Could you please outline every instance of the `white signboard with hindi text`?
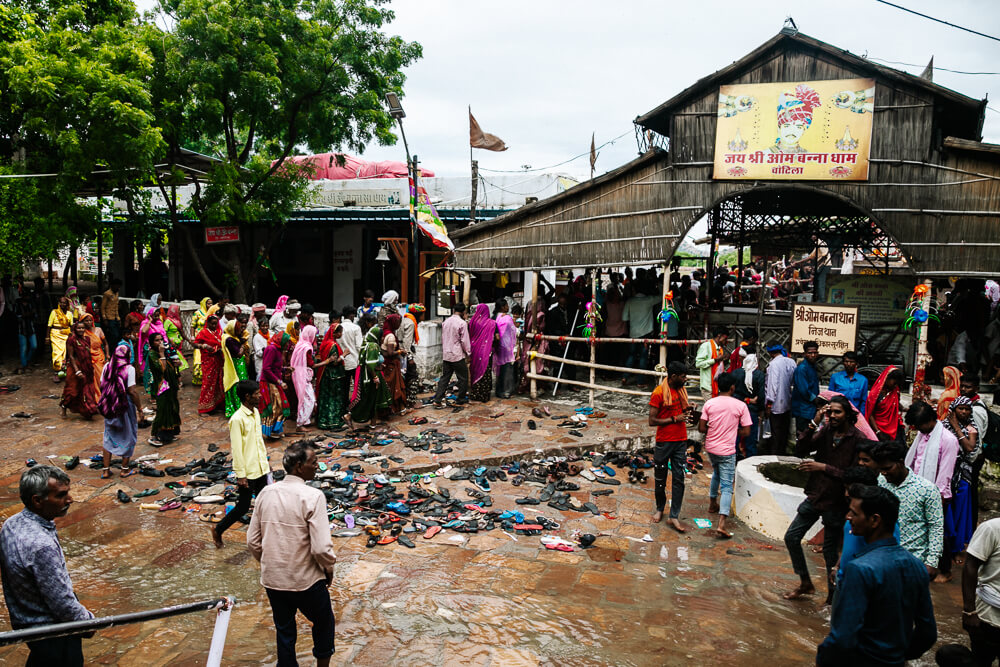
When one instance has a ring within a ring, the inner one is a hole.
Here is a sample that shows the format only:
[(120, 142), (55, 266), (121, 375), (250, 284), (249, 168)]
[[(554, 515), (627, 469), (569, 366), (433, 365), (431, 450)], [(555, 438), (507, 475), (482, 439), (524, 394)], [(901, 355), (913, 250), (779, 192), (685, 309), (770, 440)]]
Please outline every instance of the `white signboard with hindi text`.
[(858, 326), (858, 306), (841, 306), (813, 303), (799, 303), (793, 305), (790, 349), (796, 353), (801, 352), (804, 343), (814, 341), (818, 343), (820, 355), (839, 356), (850, 350), (855, 350)]

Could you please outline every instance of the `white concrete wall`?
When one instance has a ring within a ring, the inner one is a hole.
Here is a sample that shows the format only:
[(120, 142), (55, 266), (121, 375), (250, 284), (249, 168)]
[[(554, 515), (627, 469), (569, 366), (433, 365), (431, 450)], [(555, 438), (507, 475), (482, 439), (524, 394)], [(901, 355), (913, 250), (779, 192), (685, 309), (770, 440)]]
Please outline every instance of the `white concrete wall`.
[(440, 376), (442, 368), (442, 354), (441, 321), (435, 320), (433, 321), (422, 321), (418, 323), (420, 340), (416, 347), (415, 358), (420, 378), (424, 381), (432, 381)]
[[(769, 455), (752, 457), (741, 461), (737, 464), (734, 498), (735, 514), (752, 529), (776, 540), (782, 540), (788, 527), (796, 515), (796, 509), (805, 497), (803, 489), (777, 483), (767, 479), (756, 468), (763, 463), (782, 462), (798, 463), (802, 460), (794, 457)], [(818, 521), (807, 533), (804, 539), (809, 540), (818, 533), (823, 525)]]

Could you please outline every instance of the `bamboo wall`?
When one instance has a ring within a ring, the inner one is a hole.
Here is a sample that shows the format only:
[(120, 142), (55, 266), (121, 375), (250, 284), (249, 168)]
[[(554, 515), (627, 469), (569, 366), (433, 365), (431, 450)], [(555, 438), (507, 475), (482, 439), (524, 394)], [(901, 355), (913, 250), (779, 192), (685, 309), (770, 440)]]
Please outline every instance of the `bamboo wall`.
[[(974, 110), (921, 85), (908, 86), (897, 77), (876, 77), (876, 102), (868, 182), (749, 182), (712, 180), (718, 86), (717, 81), (669, 112), (670, 154), (652, 152), (607, 175), (487, 223), (455, 233), (457, 265), (464, 269), (497, 270), (663, 263), (669, 259), (690, 227), (716, 204), (736, 194), (755, 188), (793, 189), (834, 196), (852, 204), (894, 238), (915, 271), (922, 275), (1000, 274), (1000, 155), (942, 147), (944, 131), (978, 139)], [(786, 45), (752, 63), (724, 83), (751, 83), (856, 78), (874, 76), (824, 51)]]

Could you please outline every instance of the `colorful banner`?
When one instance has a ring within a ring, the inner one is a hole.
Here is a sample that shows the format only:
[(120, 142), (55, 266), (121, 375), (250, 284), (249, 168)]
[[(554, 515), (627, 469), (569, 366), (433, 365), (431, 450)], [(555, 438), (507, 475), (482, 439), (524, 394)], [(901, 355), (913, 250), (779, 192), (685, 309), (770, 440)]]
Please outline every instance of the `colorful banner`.
[(449, 236), (445, 224), (441, 220), (426, 191), (423, 187), (415, 188), (412, 174), (409, 179), (410, 201), (410, 212), (411, 220), (425, 235), (429, 237), (436, 246), (453, 251), (454, 245)]
[(874, 106), (875, 82), (871, 79), (837, 80), (720, 86), (715, 144), (714, 178), (732, 180), (867, 180)]

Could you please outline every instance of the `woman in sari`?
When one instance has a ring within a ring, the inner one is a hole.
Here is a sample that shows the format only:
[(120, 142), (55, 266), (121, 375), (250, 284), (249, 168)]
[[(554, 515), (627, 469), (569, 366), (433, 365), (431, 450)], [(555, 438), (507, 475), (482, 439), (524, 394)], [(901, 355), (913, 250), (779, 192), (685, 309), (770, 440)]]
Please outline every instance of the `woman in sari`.
[(65, 297), (61, 297), (56, 308), (52, 311), (49, 317), (47, 326), (48, 334), (45, 341), (51, 344), (52, 354), (52, 367), (56, 374), (53, 381), (60, 382), (65, 373), (67, 342), (72, 332), (72, 327), (74, 320), (74, 316), (70, 306), (70, 301)]
[[(406, 387), (407, 399), (407, 406), (415, 406), (420, 387), (419, 374), (414, 354), (411, 354), (407, 362), (404, 374), (404, 379)], [(419, 342), (419, 320), (426, 309), (423, 304), (409, 304), (405, 318), (412, 323), (413, 335), (413, 343), (414, 351)]]
[(505, 298), (499, 298), (495, 305), (497, 337), (493, 359), (493, 367), (497, 374), (496, 389), (496, 395), (500, 398), (510, 398), (514, 390), (514, 370), (513, 365), (515, 354), (517, 331), (517, 327), (513, 318), (509, 313), (509, 305)]
[(68, 410), (78, 413), (89, 421), (97, 411), (97, 389), (93, 379), (94, 369), (91, 354), (90, 341), (86, 334), (85, 325), (81, 322), (76, 322), (73, 326), (73, 333), (68, 339), (66, 345), (66, 379), (60, 405), (64, 417)]
[(283, 422), (291, 414), (285, 392), (287, 385), (283, 378), (284, 348), (289, 345), (290, 340), (287, 334), (273, 334), (263, 353), (260, 383), (261, 396), (259, 410), (261, 415), (262, 433), (265, 438), (275, 439), (285, 437)]
[(225, 415), (227, 419), (233, 415), (243, 405), (237, 395), (236, 386), (239, 381), (249, 379), (248, 365), (250, 352), (245, 329), (247, 315), (239, 315), (236, 319), (229, 322), (222, 337), (223, 371), (223, 387), (225, 394)]
[(161, 294), (157, 293), (152, 295), (143, 312), (144, 315), (148, 318), (152, 312), (161, 311)]
[(155, 397), (152, 386), (153, 380), (151, 370), (145, 365), (149, 354), (149, 342), (153, 334), (159, 334), (164, 342), (167, 343), (166, 332), (160, 318), (160, 310), (156, 309), (151, 311), (147, 310), (147, 316), (140, 326), (138, 344), (141, 354), (139, 358), (138, 368), (142, 373), (143, 385), (151, 397)]
[(107, 358), (106, 354), (107, 344), (101, 329), (95, 326), (93, 317), (88, 312), (80, 321), (84, 324), (86, 333), (90, 346), (95, 387), (100, 398), (101, 377)]
[(316, 327), (309, 325), (302, 327), (299, 340), (296, 344), (292, 353), (291, 360), (292, 376), (298, 402), (296, 416), (297, 432), (306, 432), (312, 419), (312, 413), (316, 403), (315, 391), (313, 386), (314, 344), (317, 333)]
[(359, 350), (359, 364), (355, 371), (354, 384), (348, 409), (350, 414), (344, 417), (353, 429), (355, 422), (375, 424), (378, 413), (388, 411), (390, 407), (390, 395), (380, 369), (380, 330), (375, 324), (375, 317), (367, 314), (362, 321), (362, 328), (368, 327)]
[(937, 407), (938, 420), (945, 421), (949, 418), (950, 410), (950, 406), (953, 400), (959, 396), (960, 392), (960, 378), (961, 374), (958, 368), (951, 366), (946, 366), (942, 370), (945, 386), (938, 400)]
[(390, 397), (392, 411), (396, 414), (404, 414), (406, 406), (406, 388), (403, 376), (401, 357), (402, 353), (396, 333), (401, 325), (401, 315), (392, 312), (385, 317), (384, 326), (384, 331), (380, 348), (383, 357), (382, 370), (382, 375), (385, 380)]
[(548, 349), (548, 342), (544, 340), (535, 341), (534, 336), (535, 332), (542, 333), (545, 329), (545, 314), (548, 307), (547, 298), (542, 294), (535, 301), (530, 304), (525, 313), (524, 332), (521, 348), (522, 375), (520, 384), (518, 389), (519, 393), (525, 393), (529, 390), (530, 380), (527, 373), (543, 374), (545, 361), (536, 358), (533, 365), (530, 352), (534, 350), (539, 354), (545, 354)]
[(138, 300), (134, 300), (129, 303), (129, 311), (127, 314), (123, 323), (123, 330), (133, 328), (137, 331), (146, 317), (142, 314), (142, 303)]
[(222, 332), (219, 328), (218, 319), (214, 314), (210, 313), (206, 319), (205, 325), (195, 338), (195, 344), (201, 352), (202, 383), (199, 397), (198, 412), (204, 414), (210, 414), (221, 407), (225, 401), (225, 393), (223, 387), (223, 371)]
[(389, 290), (381, 296), (382, 305), (377, 314), (377, 323), (379, 327), (384, 329), (386, 317), (391, 314), (397, 314), (400, 295), (394, 290)]
[(165, 313), (161, 312), (161, 321), (164, 328), (169, 345), (176, 352), (180, 365), (178, 369), (178, 374), (186, 369), (190, 366), (182, 352), (182, 346), (185, 341), (193, 345), (193, 341), (184, 333), (181, 317), (180, 307), (177, 303), (168, 307)]
[(952, 481), (952, 498), (946, 501), (944, 508), (944, 549), (939, 566), (939, 574), (935, 581), (942, 583), (949, 581), (952, 575), (952, 562), (960, 559), (968, 544), (976, 527), (973, 502), (974, 490), (978, 485), (979, 467), (976, 462), (982, 454), (981, 437), (972, 418), (972, 400), (965, 396), (957, 396), (951, 402), (947, 416), (942, 421), (945, 428), (959, 440), (959, 453), (955, 463)]
[(346, 411), (348, 399), (347, 388), (347, 377), (344, 367), (343, 350), (340, 346), (339, 340), (343, 334), (343, 326), (338, 324), (327, 331), (319, 350), (317, 368), (317, 424), (320, 429), (339, 430), (345, 426), (344, 415)]
[[(204, 328), (209, 309), (212, 305), (212, 298), (206, 297), (201, 300), (198, 308), (192, 316), (191, 324), (193, 336), (197, 337), (198, 333)], [(199, 386), (202, 380), (201, 361), (201, 351), (196, 345), (193, 354), (192, 379), (193, 386)]]
[(471, 344), (470, 385), (469, 395), (472, 400), (483, 402), (489, 402), (493, 387), (493, 377), (491, 361), (494, 344), (497, 339), (497, 323), (491, 319), (488, 304), (482, 303), (477, 305), (475, 312), (468, 325)]
[(168, 358), (169, 347), (164, 336), (159, 333), (153, 333), (149, 339), (147, 356), (145, 365), (152, 375), (153, 383), (153, 394), (156, 404), (156, 415), (151, 426), (151, 438), (147, 441), (151, 446), (158, 447), (171, 443), (179, 434), (181, 422), (178, 397), (179, 377), (177, 370), (180, 361), (175, 358)]
[(122, 477), (126, 477), (136, 472), (130, 465), (138, 436), (138, 412), (141, 408), (142, 393), (136, 384), (135, 368), (131, 362), (131, 351), (128, 345), (123, 344), (116, 347), (110, 362), (106, 365), (101, 376), (101, 398), (99, 404), (100, 412), (105, 416), (105, 425), (103, 441), (103, 467), (101, 479), (107, 479), (112, 476), (110, 466), (112, 456), (122, 456)]
[(70, 286), (65, 293), (65, 297), (69, 302), (69, 310), (73, 313), (74, 321), (80, 320), (86, 314), (86, 310), (82, 303), (80, 302), (78, 288), (75, 286)]
[(874, 384), (869, 392), (866, 407), (866, 417), (870, 425), (881, 440), (894, 440), (899, 439), (902, 426), (902, 421), (900, 413), (900, 385), (904, 382), (905, 377), (902, 371), (890, 365), (881, 374)]

